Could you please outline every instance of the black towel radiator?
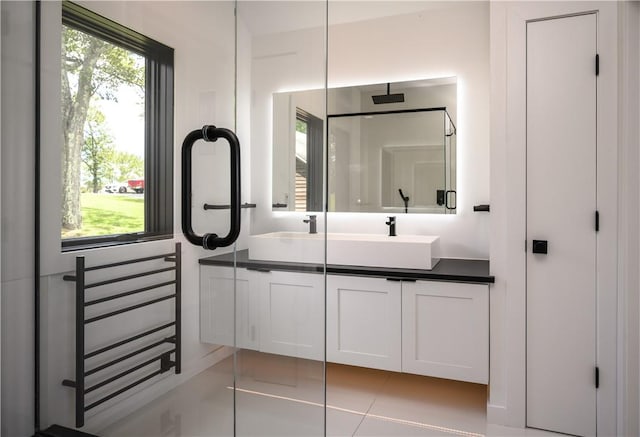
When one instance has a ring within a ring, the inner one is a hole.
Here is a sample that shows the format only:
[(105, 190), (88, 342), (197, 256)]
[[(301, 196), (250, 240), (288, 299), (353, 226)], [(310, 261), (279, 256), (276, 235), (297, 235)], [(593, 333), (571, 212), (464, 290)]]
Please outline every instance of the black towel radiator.
[[(75, 282), (76, 311), (75, 316), (75, 380), (64, 380), (61, 384), (75, 389), (75, 427), (84, 427), (84, 416), (87, 411), (173, 368), (176, 374), (181, 373), (181, 243), (176, 243), (174, 252), (89, 267), (85, 266), (85, 256), (76, 257), (76, 275), (64, 275), (63, 280)], [(171, 299), (175, 299), (175, 314), (173, 320), (90, 352), (85, 352), (85, 326), (89, 324), (140, 308)], [(87, 301), (85, 292), (90, 289), (143, 277), (150, 277), (170, 271), (174, 271), (174, 278), (143, 287)], [(90, 306), (118, 299), (167, 286), (174, 286), (174, 292), (88, 318), (85, 317), (85, 309)], [(89, 370), (85, 369), (84, 361), (171, 327), (174, 327), (174, 334), (127, 353)], [(93, 271), (151, 261), (161, 259), (173, 265), (165, 267), (99, 281), (87, 283), (86, 273)], [(85, 386), (85, 378), (166, 343), (176, 345), (173, 349), (163, 351), (157, 355), (90, 386)], [(159, 368), (143, 377), (96, 400), (85, 406), (85, 395), (93, 391), (106, 386), (132, 373), (151, 365), (159, 361)], [(170, 360), (173, 353), (174, 359)]]

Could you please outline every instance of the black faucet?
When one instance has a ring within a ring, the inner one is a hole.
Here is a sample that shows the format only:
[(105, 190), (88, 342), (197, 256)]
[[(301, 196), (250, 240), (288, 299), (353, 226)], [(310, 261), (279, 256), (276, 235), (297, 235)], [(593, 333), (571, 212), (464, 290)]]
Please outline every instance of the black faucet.
[(408, 203), (410, 199), (409, 196), (405, 196), (403, 193), (402, 189), (398, 189), (398, 191), (404, 203), (405, 214), (406, 213), (408, 213)]
[(303, 220), (304, 223), (309, 223), (310, 227), (309, 233), (312, 234), (317, 234), (317, 224), (316, 215), (307, 215), (308, 218)]
[(389, 226), (389, 236), (397, 236), (395, 227), (396, 225), (396, 217), (394, 216), (389, 216), (387, 222), (384, 223)]

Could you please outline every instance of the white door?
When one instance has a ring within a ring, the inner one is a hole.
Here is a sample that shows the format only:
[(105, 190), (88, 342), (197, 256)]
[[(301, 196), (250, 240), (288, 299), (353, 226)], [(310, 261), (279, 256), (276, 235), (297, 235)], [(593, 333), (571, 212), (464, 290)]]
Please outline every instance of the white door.
[[(576, 435), (594, 435), (596, 431), (596, 396), (595, 377), (596, 355), (596, 237), (595, 222), (596, 200), (596, 40), (597, 14), (588, 14), (527, 23), (527, 333), (527, 426)], [(545, 251), (543, 241), (547, 241), (547, 253), (532, 253)]]

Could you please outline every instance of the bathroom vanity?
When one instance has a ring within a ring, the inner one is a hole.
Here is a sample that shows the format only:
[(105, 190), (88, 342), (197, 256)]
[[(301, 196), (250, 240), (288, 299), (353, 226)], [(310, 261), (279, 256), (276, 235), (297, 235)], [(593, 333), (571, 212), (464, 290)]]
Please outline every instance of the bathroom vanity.
[[(330, 264), (326, 265), (326, 360), (330, 362), (487, 384), (489, 361), (489, 284), (495, 280), (489, 273), (488, 260), (441, 259), (432, 270), (408, 269)], [(201, 341), (314, 360), (324, 360), (325, 277), (324, 264), (250, 260), (248, 250), (232, 253), (200, 259), (200, 329)], [(234, 274), (236, 283), (236, 298), (234, 304)], [(234, 307), (237, 321), (234, 326)]]

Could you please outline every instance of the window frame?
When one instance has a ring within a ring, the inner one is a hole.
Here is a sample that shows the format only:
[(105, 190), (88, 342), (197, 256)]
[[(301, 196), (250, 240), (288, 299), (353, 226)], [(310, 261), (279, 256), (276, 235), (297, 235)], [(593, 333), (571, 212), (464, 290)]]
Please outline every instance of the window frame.
[(322, 211), (323, 189), (323, 139), (324, 123), (322, 119), (300, 108), (296, 108), (296, 119), (305, 123), (307, 127), (307, 162), (306, 193), (306, 212), (312, 212)]
[(174, 49), (72, 2), (62, 1), (62, 24), (114, 44), (144, 57), (145, 61), (145, 154), (144, 158), (145, 174), (144, 206), (145, 212), (145, 224), (142, 232), (61, 239), (62, 252), (156, 240), (173, 238), (174, 196), (173, 190), (174, 184), (173, 128), (174, 120)]

